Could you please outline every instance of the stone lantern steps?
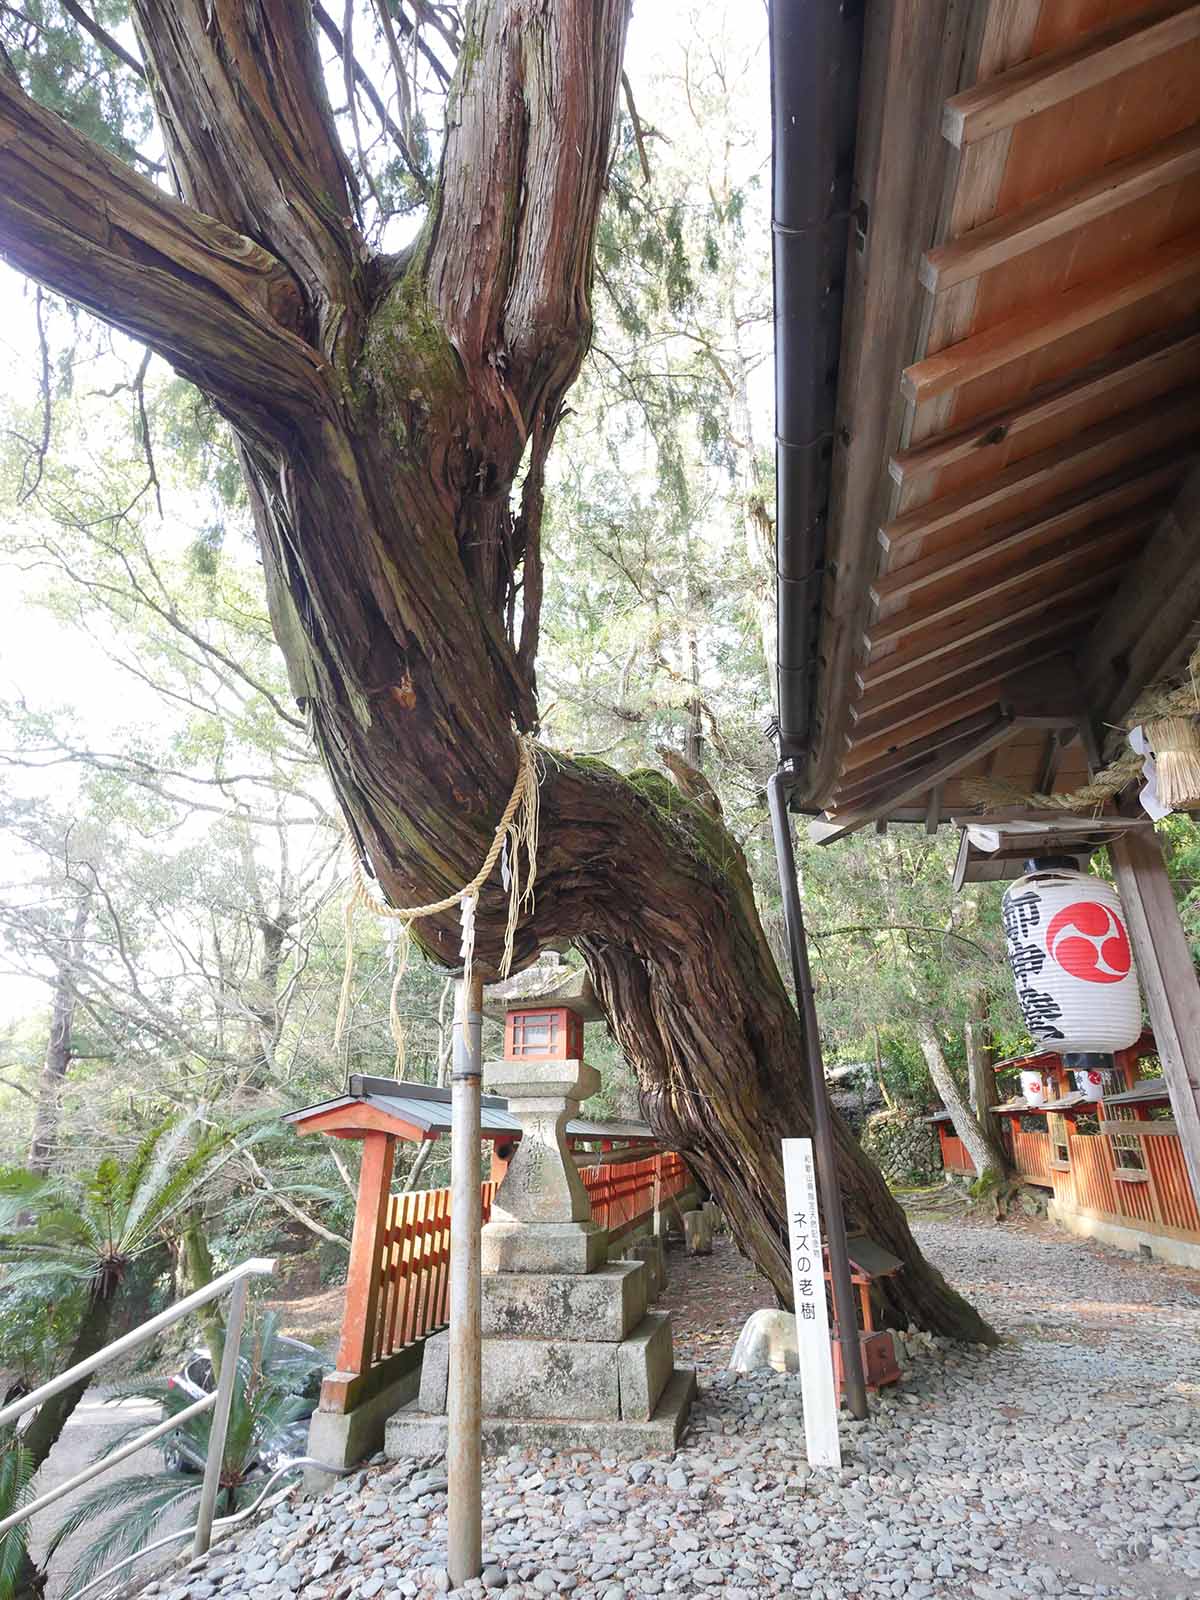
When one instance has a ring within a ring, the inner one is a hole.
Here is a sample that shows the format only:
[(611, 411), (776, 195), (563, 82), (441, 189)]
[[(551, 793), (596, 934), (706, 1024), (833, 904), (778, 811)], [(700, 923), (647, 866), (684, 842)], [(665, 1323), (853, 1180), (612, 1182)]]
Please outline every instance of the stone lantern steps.
[[(592, 1218), (589, 1199), (564, 1140), (564, 1130), (584, 1099), (599, 1087), (599, 1075), (582, 1060), (506, 1060), (485, 1065), (484, 1087), (505, 1094), (522, 1135), (482, 1233), (482, 1432), (485, 1449), (496, 1452), (517, 1444), (560, 1449), (614, 1449), (647, 1454), (674, 1449), (695, 1392), (695, 1373), (674, 1367), (670, 1317), (650, 1310), (651, 1266), (644, 1260), (607, 1261), (608, 1237)], [(450, 1336), (441, 1333), (425, 1343), (419, 1398), (392, 1417), (386, 1429), (386, 1450), (394, 1456), (419, 1457), (445, 1449)]]

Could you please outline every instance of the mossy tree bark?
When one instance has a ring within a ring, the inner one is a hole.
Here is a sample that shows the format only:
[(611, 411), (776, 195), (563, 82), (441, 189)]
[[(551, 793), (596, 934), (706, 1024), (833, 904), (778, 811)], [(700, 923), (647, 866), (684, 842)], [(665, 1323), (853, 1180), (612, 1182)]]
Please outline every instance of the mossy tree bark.
[[(0, 240), (12, 263), (155, 348), (212, 398), (236, 430), (260, 542), (276, 636), (360, 849), (393, 904), (421, 904), (458, 889), (476, 871), (516, 776), (514, 729), (535, 730), (542, 493), (546, 458), (589, 339), (592, 247), (610, 144), (629, 0), (479, 0), (469, 11), (438, 184), (424, 232), (405, 258), (371, 255), (358, 228), (349, 167), (337, 142), (306, 7), (287, 0), (133, 0), (132, 8), (182, 204), (169, 199), (0, 78)], [(519, 930), (522, 959), (551, 939), (577, 939), (606, 999), (616, 1032), (640, 1075), (650, 1116), (688, 1155), (721, 1200), (740, 1239), (784, 1299), (789, 1295), (778, 1137), (808, 1131), (799, 1031), (760, 929), (743, 867), (729, 838), (660, 779), (628, 782), (607, 769), (546, 754), (536, 914)], [(907, 1262), (894, 1293), (896, 1315), (935, 1329), (982, 1337), (983, 1325), (923, 1262), (880, 1179), (840, 1128), (841, 1182), (858, 1216)], [(477, 947), (484, 962), (498, 956), (507, 900), (497, 883), (482, 897)], [(449, 966), (458, 960), (459, 929), (452, 916), (422, 925), (425, 947)]]

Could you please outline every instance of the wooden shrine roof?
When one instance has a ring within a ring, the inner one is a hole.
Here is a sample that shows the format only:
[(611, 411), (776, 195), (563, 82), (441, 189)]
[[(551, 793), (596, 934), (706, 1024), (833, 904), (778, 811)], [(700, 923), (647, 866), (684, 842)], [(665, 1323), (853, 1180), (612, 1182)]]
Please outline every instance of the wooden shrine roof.
[(1200, 4), (1171, 0), (990, 0), (968, 8), (937, 0), (898, 0), (868, 10), (856, 168), (865, 221), (848, 249), (838, 416), (808, 762), (798, 800), (827, 815), (813, 833), (827, 841), (883, 818), (936, 822), (978, 807), (980, 779), (1025, 793), (1070, 791), (1085, 783), (1112, 729), (1145, 687), (1180, 669), (1200, 631), (1200, 227)]
[(1094, 852), (1130, 828), (1154, 826), (1148, 819), (1079, 817), (1052, 811), (1033, 812), (1009, 808), (974, 816), (955, 816), (951, 821), (962, 830), (953, 879), (955, 891), (970, 882), (1010, 881), (1023, 875), (1029, 858), (1069, 855), (1083, 863)]
[[(354, 1138), (374, 1129), (389, 1132), (408, 1140), (434, 1139), (451, 1132), (451, 1090), (417, 1082), (351, 1074), (346, 1093), (286, 1114), (282, 1120), (296, 1127), (299, 1133), (324, 1132)], [(566, 1124), (565, 1132), (572, 1141), (658, 1142), (648, 1124), (634, 1119), (594, 1120), (576, 1117)], [(481, 1096), (481, 1135), (485, 1140), (520, 1137), (521, 1125), (508, 1111), (505, 1097), (485, 1094)]]

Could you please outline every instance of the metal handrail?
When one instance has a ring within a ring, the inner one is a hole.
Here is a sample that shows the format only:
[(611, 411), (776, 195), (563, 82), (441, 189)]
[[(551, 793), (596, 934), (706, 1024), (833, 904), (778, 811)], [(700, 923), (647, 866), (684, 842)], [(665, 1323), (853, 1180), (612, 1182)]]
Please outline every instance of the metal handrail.
[(210, 1545), (246, 1306), (249, 1277), (273, 1275), (276, 1263), (273, 1259), (253, 1258), (228, 1271), (205, 1286), (17, 1401), (0, 1409), (0, 1428), (73, 1386), (80, 1380), (140, 1346), (228, 1291), (232, 1291), (220, 1370), (214, 1392), (162, 1422), (0, 1521), (0, 1535), (27, 1521), (40, 1510), (93, 1479), (202, 1412), (213, 1411), (193, 1547), (195, 1557), (206, 1553)]

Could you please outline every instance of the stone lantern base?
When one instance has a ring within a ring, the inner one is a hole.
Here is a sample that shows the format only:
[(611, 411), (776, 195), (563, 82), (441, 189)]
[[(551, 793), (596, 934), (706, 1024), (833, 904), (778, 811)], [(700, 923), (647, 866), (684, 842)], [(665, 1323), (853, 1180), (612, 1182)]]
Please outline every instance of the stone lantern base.
[[(615, 1449), (628, 1454), (669, 1452), (676, 1446), (695, 1393), (695, 1372), (674, 1367), (669, 1314), (648, 1311), (649, 1269), (641, 1260), (607, 1262), (607, 1236), (590, 1219), (590, 1207), (573, 1159), (563, 1144), (563, 1127), (599, 1082), (592, 1068), (575, 1061), (541, 1065), (506, 1060), (485, 1067), (484, 1087), (509, 1095), (509, 1109), (522, 1121), (522, 1141), (493, 1204), (493, 1219), (482, 1231), (482, 1430), (485, 1449), (494, 1454), (513, 1447)], [(426, 1341), (419, 1399), (391, 1418), (385, 1445), (390, 1456), (419, 1457), (445, 1451), (449, 1340), (445, 1332)]]
[[(694, 1371), (674, 1368), (669, 1314), (646, 1311), (648, 1269), (641, 1261), (621, 1261), (581, 1274), (501, 1272), (484, 1278), (482, 1362), (483, 1441), (487, 1452), (498, 1453), (513, 1447), (609, 1449), (637, 1455), (670, 1452), (679, 1440), (696, 1388)], [(426, 1341), (419, 1399), (392, 1417), (387, 1428), (387, 1454), (415, 1458), (445, 1451), (449, 1336), (442, 1332)]]

